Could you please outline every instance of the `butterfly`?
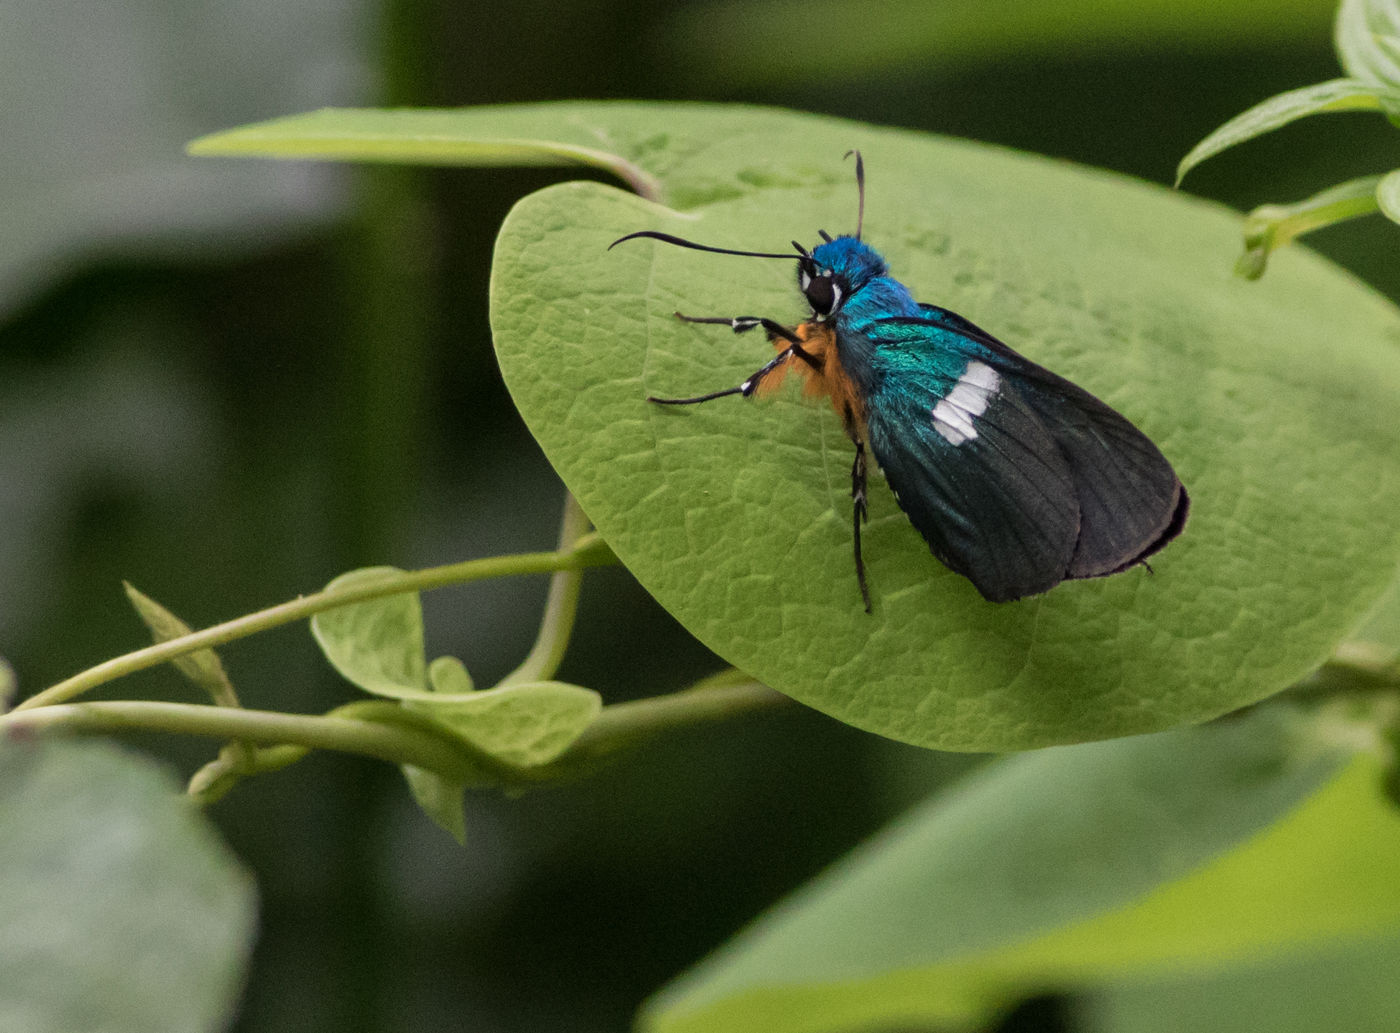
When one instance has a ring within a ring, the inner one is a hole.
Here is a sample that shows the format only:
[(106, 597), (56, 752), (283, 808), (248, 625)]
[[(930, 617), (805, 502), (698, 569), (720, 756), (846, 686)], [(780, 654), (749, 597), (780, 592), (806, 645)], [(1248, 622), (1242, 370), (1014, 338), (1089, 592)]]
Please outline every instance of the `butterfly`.
[(807, 392), (828, 397), (855, 449), (851, 474), (855, 568), (865, 611), (872, 609), (859, 534), (867, 518), (870, 457), (883, 473), (899, 505), (940, 562), (969, 580), (987, 601), (1005, 602), (1045, 592), (1064, 581), (1112, 575), (1144, 562), (1181, 533), (1189, 510), (1188, 495), (1170, 463), (1151, 440), (1122, 415), (1079, 386), (1022, 356), (987, 331), (946, 308), (917, 302), (908, 288), (891, 276), (885, 259), (862, 239), (865, 193), (864, 163), (854, 151), (859, 200), (856, 233), (834, 237), (823, 231), (811, 251), (794, 241), (795, 255), (713, 247), (656, 231), (634, 231), (610, 245), (643, 237), (703, 252), (796, 261), (797, 283), (812, 313), (793, 328), (764, 317), (675, 316), (688, 323), (728, 325), (736, 334), (762, 328), (779, 353), (737, 386), (692, 397), (649, 397), (648, 402), (673, 406), (697, 404), (732, 395), (746, 398), (771, 392), (789, 371), (805, 379)]

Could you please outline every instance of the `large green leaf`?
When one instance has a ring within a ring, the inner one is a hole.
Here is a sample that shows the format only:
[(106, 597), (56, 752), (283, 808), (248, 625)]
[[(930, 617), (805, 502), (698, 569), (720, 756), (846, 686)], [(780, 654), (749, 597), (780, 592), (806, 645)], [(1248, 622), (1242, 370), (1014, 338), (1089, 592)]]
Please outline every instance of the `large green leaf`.
[[(1301, 247), (1283, 252), (1268, 283), (1244, 285), (1229, 275), (1239, 216), (1129, 179), (959, 141), (762, 108), (631, 103), (574, 103), (434, 112), (320, 112), (201, 140), (199, 151), (426, 161), (498, 162), (526, 150), (538, 161), (577, 162), (606, 151), (605, 165), (666, 204), (653, 203), (598, 183), (565, 183), (523, 199), (501, 230), (493, 273), (492, 319), (502, 371), (528, 425), (602, 534), (642, 583), (712, 649), (768, 684), (857, 726), (930, 747), (1003, 750), (1155, 730), (1216, 715), (1279, 690), (1318, 664), (1379, 595), (1400, 560), (1400, 423), (1400, 316), (1378, 295)], [(1187, 531), (1145, 570), (1060, 586), (1044, 597), (999, 606), (983, 602), (967, 582), (938, 565), (882, 484), (875, 484), (865, 546), (876, 612), (862, 614), (850, 556), (849, 446), (833, 413), (790, 392), (766, 403), (727, 399), (680, 411), (647, 405), (644, 396), (694, 393), (736, 385), (772, 354), (762, 340), (675, 322), (670, 313), (803, 317), (789, 265), (691, 252), (643, 241), (605, 251), (611, 240), (633, 229), (661, 229), (724, 246), (770, 250), (855, 226), (855, 188), (846, 149), (862, 148), (869, 173), (866, 233), (921, 298), (957, 310), (1120, 408), (1164, 447), (1193, 495)]]
[(1256, 1030), (1272, 1033), (1319, 1033), (1324, 1030), (1351, 1033), (1394, 1033), (1400, 1014), (1400, 935), (1399, 931), (1387, 937), (1358, 939), (1307, 953), (1220, 971), (1172, 973), (1155, 979), (1110, 986), (1080, 1002), (1075, 1029), (1087, 1033), (1233, 1033)]
[(0, 1029), (36, 1033), (210, 1033), (225, 1028), (240, 987), (254, 931), (254, 891), (251, 880), (171, 778), (144, 760), (102, 744), (57, 742), (25, 745), (0, 741), (0, 974)]
[(1375, 759), (1360, 758), (1336, 774), (1349, 750), (1332, 744), (1366, 728), (1273, 706), (1208, 727), (1023, 754), (991, 765), (911, 814), (808, 885), (648, 1004), (643, 1027), (654, 1033), (812, 1033), (871, 1028), (979, 1029), (1017, 998), (1039, 992), (1174, 977), (1188, 964), (1197, 971), (1219, 970), (1340, 940), (1392, 932), (1400, 923), (1400, 888), (1392, 861), (1400, 845), (1400, 817), (1378, 793)]
[[(860, 727), (938, 748), (1001, 750), (1152, 730), (1213, 716), (1280, 689), (1316, 664), (1381, 592), (1397, 562), (1400, 473), (1400, 319), (1384, 300), (1301, 248), (1287, 254), (1273, 283), (1244, 287), (1228, 275), (1238, 222), (1232, 213), (1129, 180), (969, 144), (815, 118), (740, 109), (652, 108), (676, 157), (664, 181), (677, 212), (596, 184), (564, 184), (524, 199), (510, 216), (497, 244), (492, 321), (505, 378), (527, 422), (600, 531), (647, 588), (720, 655), (777, 688)], [(693, 394), (737, 384), (771, 354), (762, 341), (675, 322), (671, 314), (802, 316), (789, 267), (635, 242), (605, 254), (607, 243), (629, 229), (658, 229), (729, 247), (771, 249), (854, 223), (854, 183), (838, 156), (853, 145), (864, 150), (869, 177), (865, 230), (922, 298), (952, 307), (1099, 394), (1147, 429), (1177, 465), (1195, 500), (1189, 528), (1147, 571), (1064, 585), (1039, 598), (997, 607), (938, 565), (882, 486), (876, 486), (865, 547), (876, 612), (862, 614), (850, 558), (849, 447), (833, 414), (790, 394), (770, 403), (727, 399), (681, 411), (648, 406), (644, 396)], [(648, 109), (598, 107), (599, 135), (630, 126)]]

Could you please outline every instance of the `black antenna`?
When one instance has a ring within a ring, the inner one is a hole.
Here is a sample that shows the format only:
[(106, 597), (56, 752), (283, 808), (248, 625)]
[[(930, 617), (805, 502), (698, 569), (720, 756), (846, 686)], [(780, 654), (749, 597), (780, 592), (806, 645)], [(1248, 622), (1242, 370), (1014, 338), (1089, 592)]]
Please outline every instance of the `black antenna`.
[(855, 236), (857, 240), (861, 239), (863, 225), (864, 193), (865, 182), (863, 160), (859, 150), (848, 151), (843, 157), (849, 157), (854, 153), (856, 161), (856, 176), (859, 199), (857, 232)]
[(641, 238), (648, 238), (683, 247), (701, 251), (749, 257), (791, 259), (798, 257), (790, 254), (753, 252), (708, 246), (656, 231), (639, 231), (621, 237), (609, 245), (609, 250), (625, 241)]

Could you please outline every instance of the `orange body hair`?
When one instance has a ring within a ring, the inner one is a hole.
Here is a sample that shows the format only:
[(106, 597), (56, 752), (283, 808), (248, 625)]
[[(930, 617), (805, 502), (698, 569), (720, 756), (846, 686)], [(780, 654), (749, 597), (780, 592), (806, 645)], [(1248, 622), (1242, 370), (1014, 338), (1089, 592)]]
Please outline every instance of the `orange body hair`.
[[(818, 368), (794, 354), (761, 380), (755, 393), (761, 396), (768, 396), (777, 390), (790, 370), (804, 381), (804, 395), (811, 397), (827, 397), (849, 433), (861, 440), (865, 439), (866, 411), (864, 402), (841, 363), (837, 348), (835, 330), (827, 323), (813, 320), (799, 324), (793, 331), (801, 342), (801, 348), (816, 361)], [(775, 336), (771, 342), (780, 353), (791, 347), (791, 342)]]

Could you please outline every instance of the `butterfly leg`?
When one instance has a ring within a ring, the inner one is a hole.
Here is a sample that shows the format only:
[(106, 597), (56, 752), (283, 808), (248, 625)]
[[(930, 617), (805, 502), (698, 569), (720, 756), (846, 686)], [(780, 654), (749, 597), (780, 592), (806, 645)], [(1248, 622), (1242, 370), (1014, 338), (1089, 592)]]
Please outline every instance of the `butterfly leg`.
[(694, 317), (675, 312), (675, 317), (686, 322), (730, 326), (737, 335), (762, 326), (770, 340), (780, 338), (788, 342), (790, 352), (804, 361), (815, 370), (822, 369), (822, 361), (804, 348), (802, 339), (793, 331), (774, 320), (762, 317), (747, 316), (731, 317)]
[(789, 358), (795, 355), (805, 360), (815, 368), (820, 368), (820, 362), (802, 347), (802, 341), (793, 331), (770, 319), (752, 316), (730, 317), (692, 317), (676, 312), (676, 317), (687, 322), (730, 326), (736, 334), (762, 327), (771, 339), (780, 338), (788, 342), (790, 346), (737, 386), (691, 398), (660, 398), (649, 395), (647, 400), (654, 403), (674, 405), (698, 403), (737, 394), (747, 398), (753, 394), (764, 377)]
[(658, 404), (675, 405), (694, 404), (736, 394), (747, 398), (757, 389), (762, 379), (790, 357), (793, 349), (787, 349), (777, 355), (738, 386), (694, 397), (684, 398), (663, 398), (648, 396), (647, 401)]
[(861, 524), (868, 520), (867, 499), (867, 468), (865, 446), (860, 438), (853, 436), (856, 451), (852, 469), (853, 527), (854, 554), (857, 577), (866, 613), (871, 613), (871, 601), (865, 574), (861, 543)]

